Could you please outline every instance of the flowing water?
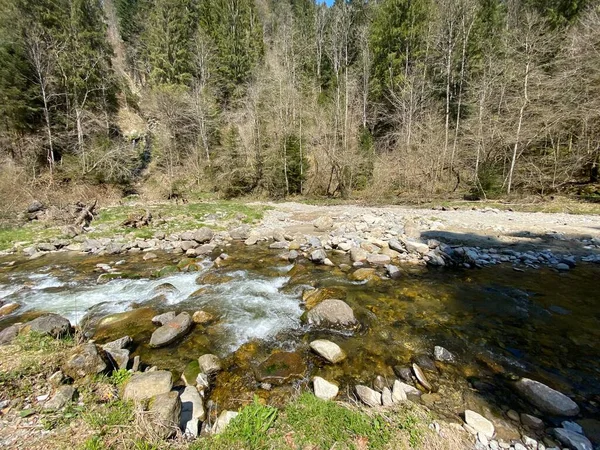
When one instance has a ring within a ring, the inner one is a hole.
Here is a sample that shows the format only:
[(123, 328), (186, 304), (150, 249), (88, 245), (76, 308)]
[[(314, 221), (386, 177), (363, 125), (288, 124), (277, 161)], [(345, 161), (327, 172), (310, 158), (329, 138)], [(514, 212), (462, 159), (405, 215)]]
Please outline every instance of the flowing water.
[[(430, 373), (438, 397), (429, 398), (434, 408), (455, 413), (473, 400), (469, 393), (474, 391), (490, 408), (510, 406), (522, 412), (528, 407), (512, 394), (510, 381), (524, 375), (546, 383), (574, 397), (587, 418), (600, 416), (600, 292), (598, 288), (599, 267), (582, 265), (566, 274), (542, 269), (519, 273), (506, 266), (475, 270), (407, 270), (399, 280), (354, 282), (340, 269), (301, 263), (294, 266), (278, 258), (272, 250), (256, 247), (249, 249), (235, 246), (225, 249), (232, 256), (218, 269), (208, 259), (197, 265), (198, 272), (178, 272), (157, 279), (151, 276), (160, 268), (178, 262), (174, 255), (163, 255), (153, 261), (144, 261), (139, 254), (122, 259), (58, 254), (31, 261), (19, 260), (13, 265), (0, 265), (0, 301), (23, 304), (16, 314), (0, 320), (0, 328), (35, 312), (50, 311), (64, 315), (74, 323), (84, 324), (100, 343), (129, 333), (135, 340), (134, 354), (139, 354), (143, 362), (181, 373), (189, 362), (209, 351), (225, 358), (229, 370), (218, 378), (213, 396), (223, 404), (235, 405), (259, 389), (253, 373), (257, 365), (277, 350), (300, 352), (306, 365), (302, 382), (317, 374), (340, 382), (344, 390), (357, 382), (369, 383), (376, 374), (394, 378), (393, 366), (407, 366), (420, 355), (431, 355), (435, 345), (442, 345), (457, 356), (459, 364), (440, 366)], [(342, 333), (309, 328), (302, 323), (304, 288), (325, 288), (351, 305), (362, 326), (356, 333)], [(168, 310), (187, 311), (205, 310), (219, 319), (214, 324), (196, 326), (183, 340), (164, 349), (149, 349), (146, 345), (155, 327), (149, 320), (154, 314)], [(316, 338), (334, 339), (347, 353), (348, 359), (332, 367), (309, 352), (307, 343)], [(98, 275), (103, 272), (96, 264), (106, 264), (130, 277), (97, 283)], [(271, 398), (288, 395), (290, 389), (258, 393)], [(113, 321), (97, 321), (103, 317), (116, 313)]]

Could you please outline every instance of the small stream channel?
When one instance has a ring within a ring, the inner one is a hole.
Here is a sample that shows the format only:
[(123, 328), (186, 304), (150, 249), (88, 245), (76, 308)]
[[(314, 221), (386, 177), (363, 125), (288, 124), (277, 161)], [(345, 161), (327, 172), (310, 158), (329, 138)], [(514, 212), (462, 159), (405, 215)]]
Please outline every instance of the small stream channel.
[[(218, 377), (210, 398), (224, 407), (236, 408), (256, 394), (275, 404), (283, 402), (299, 385), (308, 385), (313, 374), (339, 382), (345, 396), (356, 383), (370, 384), (376, 374), (395, 379), (394, 368), (406, 367), (424, 355), (431, 356), (435, 345), (442, 345), (457, 356), (457, 364), (440, 364), (429, 373), (435, 392), (424, 398), (426, 405), (449, 417), (474, 404), (500, 413), (510, 408), (523, 412), (536, 412), (513, 393), (510, 382), (523, 376), (539, 380), (571, 396), (580, 406), (584, 420), (600, 419), (600, 268), (584, 264), (565, 274), (543, 269), (519, 273), (506, 266), (476, 270), (405, 268), (399, 280), (353, 281), (337, 267), (316, 266), (304, 260), (294, 265), (277, 257), (274, 251), (259, 247), (233, 246), (225, 250), (231, 256), (217, 269), (209, 259), (199, 262), (194, 272), (176, 272), (154, 279), (157, 270), (176, 264), (182, 257), (164, 254), (151, 261), (144, 261), (141, 255), (101, 257), (62, 253), (33, 260), (0, 259), (0, 302), (18, 302), (23, 306), (10, 316), (0, 319), (0, 329), (43, 312), (56, 312), (85, 327), (87, 333), (102, 343), (128, 334), (135, 340), (132, 355), (140, 354), (142, 362), (181, 374), (189, 363), (204, 353), (214, 353), (225, 359), (226, 370)], [(330, 295), (345, 300), (353, 309), (362, 327), (355, 333), (343, 333), (311, 328), (302, 323), (302, 292), (308, 288), (327, 288)], [(146, 346), (155, 327), (150, 320), (155, 314), (169, 310), (188, 311), (206, 310), (218, 319), (209, 325), (198, 325), (182, 340), (166, 348), (151, 349)], [(298, 352), (305, 364), (303, 379), (265, 391), (254, 378), (255, 367), (278, 350)], [(337, 342), (349, 356), (338, 365), (327, 364), (309, 351), (308, 342), (321, 337)], [(106, 271), (96, 265), (105, 264), (129, 277), (97, 283), (98, 276)], [(97, 321), (115, 312), (114, 320)], [(512, 433), (508, 423), (505, 432)]]

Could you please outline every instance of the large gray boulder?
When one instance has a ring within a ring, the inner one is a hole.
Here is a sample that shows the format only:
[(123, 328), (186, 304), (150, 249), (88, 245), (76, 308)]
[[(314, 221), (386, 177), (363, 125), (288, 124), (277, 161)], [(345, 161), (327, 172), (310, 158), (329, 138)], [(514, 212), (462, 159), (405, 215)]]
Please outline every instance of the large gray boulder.
[(95, 375), (104, 371), (107, 367), (106, 357), (103, 350), (99, 349), (94, 343), (86, 343), (74, 348), (66, 362), (62, 368), (63, 373), (74, 379), (83, 378), (90, 375)]
[(580, 411), (578, 405), (568, 397), (560, 392), (555, 390), (544, 384), (527, 378), (523, 378), (514, 384), (519, 393), (539, 409), (547, 414), (561, 416), (576, 416)]
[(323, 326), (331, 328), (336, 328), (351, 329), (357, 327), (358, 323), (354, 315), (352, 308), (342, 300), (334, 299), (328, 299), (323, 301), (313, 308), (307, 313), (307, 322), (312, 325)]
[(147, 425), (151, 427), (152, 434), (157, 435), (163, 439), (167, 439), (176, 434), (179, 424), (181, 412), (181, 401), (176, 391), (159, 394), (150, 399), (148, 411), (151, 419)]
[(162, 347), (172, 343), (184, 336), (190, 329), (193, 322), (191, 317), (187, 312), (183, 312), (153, 332), (149, 345), (152, 348)]
[(554, 433), (556, 437), (562, 444), (567, 446), (572, 449), (577, 450), (593, 450), (592, 443), (585, 436), (574, 431), (563, 428), (555, 428)]
[(9, 344), (16, 338), (19, 332), (22, 327), (22, 324), (15, 324), (6, 328), (0, 332), (0, 345), (4, 345)]
[(172, 374), (168, 371), (153, 371), (134, 375), (129, 379), (124, 388), (123, 397), (126, 400), (141, 401), (146, 400), (158, 395), (169, 392), (172, 387)]
[(193, 235), (193, 239), (197, 242), (201, 244), (204, 244), (211, 241), (213, 238), (214, 234), (211, 228), (203, 227), (196, 231)]
[(41, 316), (25, 324), (22, 329), (21, 333), (33, 332), (58, 338), (70, 334), (72, 328), (69, 320), (59, 315), (51, 313), (46, 315)]

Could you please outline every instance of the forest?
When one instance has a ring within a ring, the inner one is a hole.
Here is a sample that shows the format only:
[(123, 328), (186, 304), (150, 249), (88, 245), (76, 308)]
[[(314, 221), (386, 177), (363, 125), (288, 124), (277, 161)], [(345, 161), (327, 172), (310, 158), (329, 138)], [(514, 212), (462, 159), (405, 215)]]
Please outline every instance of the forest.
[(332, 6), (309, 0), (0, 0), (0, 195), (4, 202), (16, 202), (23, 191), (59, 193), (77, 186), (162, 199), (185, 198), (189, 192), (206, 192), (229, 198), (247, 195), (274, 198), (301, 196), (379, 199), (462, 196), (473, 200), (519, 195), (551, 195), (562, 192), (598, 195), (598, 167), (600, 155), (600, 2), (591, 0), (336, 0)]

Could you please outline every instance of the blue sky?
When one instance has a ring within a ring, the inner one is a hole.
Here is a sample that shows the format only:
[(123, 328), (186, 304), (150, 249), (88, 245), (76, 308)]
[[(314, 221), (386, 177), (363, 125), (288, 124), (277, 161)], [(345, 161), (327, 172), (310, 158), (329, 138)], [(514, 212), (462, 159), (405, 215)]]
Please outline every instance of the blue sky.
[(330, 6), (334, 3), (334, 0), (324, 0), (327, 5)]

